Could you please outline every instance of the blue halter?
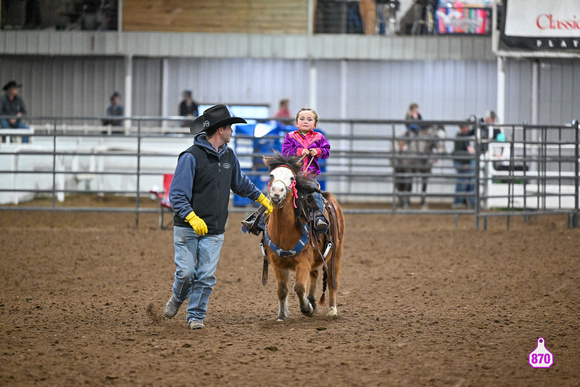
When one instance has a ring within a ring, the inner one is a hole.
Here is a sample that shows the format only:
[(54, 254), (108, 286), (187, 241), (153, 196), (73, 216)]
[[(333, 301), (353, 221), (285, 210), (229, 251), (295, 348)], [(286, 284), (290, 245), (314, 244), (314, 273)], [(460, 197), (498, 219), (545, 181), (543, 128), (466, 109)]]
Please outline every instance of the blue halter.
[(303, 249), (306, 245), (308, 241), (310, 230), (308, 224), (305, 224), (303, 233), (300, 239), (297, 243), (292, 249), (288, 250), (283, 250), (274, 244), (269, 237), (267, 231), (267, 226), (264, 230), (264, 235), (267, 246), (275, 253), (282, 258), (294, 256), (300, 254)]

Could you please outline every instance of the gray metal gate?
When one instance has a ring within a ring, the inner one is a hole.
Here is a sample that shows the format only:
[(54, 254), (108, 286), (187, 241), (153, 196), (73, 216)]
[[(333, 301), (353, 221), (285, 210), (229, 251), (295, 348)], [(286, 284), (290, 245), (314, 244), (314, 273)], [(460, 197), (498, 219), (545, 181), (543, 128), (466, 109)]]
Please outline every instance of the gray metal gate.
[[(326, 162), (326, 171), (319, 178), (326, 180), (326, 188), (344, 202), (366, 202), (365, 208), (348, 208), (345, 213), (372, 214), (473, 214), (477, 229), (482, 219), (485, 230), (489, 217), (505, 216), (509, 227), (510, 217), (549, 214), (568, 214), (568, 227), (578, 227), (579, 201), (579, 125), (577, 120), (568, 125), (538, 126), (515, 124), (494, 126), (505, 133), (506, 141), (489, 140), (493, 128), (476, 121), (421, 121), (421, 126), (438, 125), (446, 129), (446, 138), (428, 137), (421, 139), (442, 142), (447, 152), (432, 154), (404, 154), (399, 151), (401, 142), (410, 143), (419, 139), (407, 137), (405, 128), (410, 122), (394, 120), (323, 120), (319, 125), (332, 145), (331, 157)], [(139, 214), (157, 210), (142, 207), (141, 199), (150, 195), (150, 187), (161, 184), (163, 174), (174, 172), (177, 154), (191, 144), (192, 139), (187, 129), (177, 127), (180, 119), (173, 117), (126, 117), (130, 125), (115, 127), (101, 125), (102, 117), (31, 117), (33, 130), (26, 132), (0, 131), (5, 140), (0, 145), (0, 194), (1, 210), (56, 211), (99, 211), (134, 212), (139, 224)], [(69, 194), (114, 194), (135, 196), (135, 208), (68, 208), (64, 197)], [(432, 170), (397, 173), (393, 167), (403, 160), (434, 161)], [(40, 207), (16, 206), (18, 202), (40, 195), (51, 196), (53, 205)], [(452, 152), (455, 142), (468, 139), (472, 144), (475, 152), (459, 156)], [(459, 160), (467, 161), (475, 166), (469, 174), (459, 174), (455, 164)], [(452, 202), (459, 196), (473, 200), (474, 206), (453, 209)], [(467, 124), (473, 132), (472, 136), (460, 138), (453, 135), (453, 129)], [(395, 189), (395, 181), (402, 178), (414, 183), (411, 191), (403, 192)], [(241, 162), (252, 162), (263, 155), (239, 150), (237, 154)], [(456, 193), (458, 179), (473, 181), (474, 190)], [(403, 196), (412, 200), (409, 208), (399, 207), (398, 202)], [(428, 177), (427, 191), (423, 192), (417, 183)], [(11, 141), (20, 139), (24, 134), (33, 140), (28, 144)], [(430, 208), (418, 207), (417, 202), (424, 199)], [(231, 211), (246, 212), (247, 208), (232, 207)], [(258, 171), (247, 174), (264, 174)]]

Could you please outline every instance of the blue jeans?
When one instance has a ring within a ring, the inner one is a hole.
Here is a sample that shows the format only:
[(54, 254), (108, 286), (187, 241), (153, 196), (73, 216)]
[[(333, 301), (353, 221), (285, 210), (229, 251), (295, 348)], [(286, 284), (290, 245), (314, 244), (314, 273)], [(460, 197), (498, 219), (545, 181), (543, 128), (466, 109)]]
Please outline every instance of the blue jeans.
[(323, 214), (324, 212), (324, 204), (322, 194), (318, 192), (313, 192), (312, 194), (318, 206), (318, 208)]
[(188, 322), (194, 319), (203, 321), (206, 315), (208, 301), (216, 281), (215, 273), (224, 239), (224, 234), (199, 236), (189, 227), (174, 227), (175, 262), (176, 266), (175, 277), (172, 289), (176, 301), (183, 302), (189, 298), (187, 309), (187, 318)]
[[(29, 127), (21, 120), (17, 120), (15, 125), (16, 126), (12, 127), (7, 119), (1, 119), (0, 122), (0, 127), (6, 129), (12, 128), (15, 129), (28, 129)], [(25, 143), (29, 143), (29, 136), (22, 136), (22, 142)]]
[[(462, 193), (466, 193), (473, 194), (475, 191), (475, 180), (474, 176), (475, 168), (475, 160), (469, 160), (469, 163), (465, 163), (462, 161), (455, 161), (454, 163), (457, 174), (466, 176), (461, 176), (457, 178), (455, 190), (455, 194)], [(475, 197), (469, 197), (455, 196), (453, 204), (459, 204), (463, 203), (468, 204), (472, 207), (476, 206), (475, 205)]]

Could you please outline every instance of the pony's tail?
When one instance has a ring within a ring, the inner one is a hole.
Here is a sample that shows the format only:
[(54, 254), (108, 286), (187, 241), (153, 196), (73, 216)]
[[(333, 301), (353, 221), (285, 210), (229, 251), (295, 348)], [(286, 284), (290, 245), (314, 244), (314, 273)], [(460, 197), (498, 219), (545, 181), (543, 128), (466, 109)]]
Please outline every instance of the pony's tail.
[(325, 302), (325, 296), (327, 285), (327, 281), (328, 275), (326, 267), (324, 265), (323, 270), (323, 287), (322, 294), (319, 300), (319, 305), (323, 306)]

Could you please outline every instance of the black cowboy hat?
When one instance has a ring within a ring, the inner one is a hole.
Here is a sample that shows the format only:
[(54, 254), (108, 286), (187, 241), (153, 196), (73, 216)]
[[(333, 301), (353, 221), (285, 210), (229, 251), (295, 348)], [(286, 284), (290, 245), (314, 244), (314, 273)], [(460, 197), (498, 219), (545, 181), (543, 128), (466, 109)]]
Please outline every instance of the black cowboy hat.
[(3, 86), (3, 91), (6, 91), (13, 87), (19, 88), (23, 85), (19, 84), (17, 84), (16, 81), (12, 80)]
[(191, 134), (196, 134), (202, 131), (207, 131), (217, 127), (217, 128), (222, 127), (236, 123), (247, 123), (247, 121), (242, 118), (233, 116), (225, 105), (215, 105), (205, 110), (203, 114), (195, 118), (190, 128)]

